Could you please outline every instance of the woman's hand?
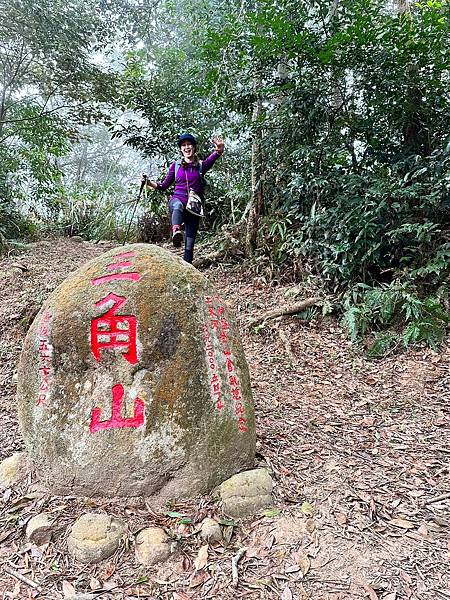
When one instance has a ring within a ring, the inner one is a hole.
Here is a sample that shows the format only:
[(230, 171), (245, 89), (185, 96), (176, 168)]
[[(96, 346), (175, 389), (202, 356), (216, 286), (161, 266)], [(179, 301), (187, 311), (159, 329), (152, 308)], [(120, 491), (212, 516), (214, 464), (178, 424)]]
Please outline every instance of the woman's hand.
[(148, 179), (147, 175), (143, 174), (141, 179), (141, 183), (144, 181), (147, 187), (151, 187), (154, 190), (158, 189), (157, 188), (157, 183)]
[(212, 140), (215, 146), (215, 150), (220, 154), (223, 154), (224, 150), (224, 141), (222, 137), (221, 136), (217, 136)]

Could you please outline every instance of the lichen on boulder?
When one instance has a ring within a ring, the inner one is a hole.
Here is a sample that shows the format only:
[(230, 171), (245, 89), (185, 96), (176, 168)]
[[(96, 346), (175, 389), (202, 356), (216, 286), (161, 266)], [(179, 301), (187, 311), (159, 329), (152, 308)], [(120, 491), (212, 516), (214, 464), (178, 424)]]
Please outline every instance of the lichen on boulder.
[(67, 539), (68, 550), (74, 558), (84, 563), (95, 563), (110, 557), (118, 548), (121, 540), (126, 532), (125, 524), (120, 520), (105, 514), (89, 513), (85, 513), (76, 520), (71, 529)]
[(222, 483), (219, 488), (220, 495), (224, 512), (230, 516), (239, 518), (248, 516), (257, 513), (260, 509), (268, 507), (273, 504), (272, 492), (273, 486), (273, 481), (267, 469), (260, 468), (236, 474)]
[(39, 312), (26, 337), (19, 368), (18, 387), (19, 420), (27, 449), (43, 482), (55, 493), (114, 496), (147, 495), (162, 501), (174, 497), (190, 497), (210, 490), (235, 473), (253, 465), (255, 446), (254, 412), (248, 369), (236, 325), (228, 307), (208, 280), (193, 267), (159, 247), (142, 244), (135, 244), (114, 249), (91, 261), (70, 276), (51, 295)]
[(11, 487), (16, 484), (21, 482), (27, 475), (30, 465), (28, 457), (25, 452), (15, 452), (0, 463), (0, 489), (3, 489)]
[(156, 527), (149, 527), (140, 531), (136, 537), (135, 542), (135, 552), (136, 560), (141, 564), (145, 566), (151, 566), (164, 561), (170, 556), (171, 552), (170, 540), (162, 528)]

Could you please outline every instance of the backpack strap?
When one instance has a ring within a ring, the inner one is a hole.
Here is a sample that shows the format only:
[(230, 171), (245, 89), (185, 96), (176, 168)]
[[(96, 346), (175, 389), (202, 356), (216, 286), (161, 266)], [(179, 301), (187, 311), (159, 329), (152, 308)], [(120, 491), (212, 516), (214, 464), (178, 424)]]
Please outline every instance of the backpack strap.
[[(175, 163), (175, 170), (174, 175), (176, 181), (177, 174), (181, 165), (181, 161), (177, 160)], [(199, 172), (200, 176), (202, 179), (203, 181), (203, 174), (202, 170), (203, 168), (202, 164), (202, 160), (199, 160), (198, 164), (199, 166)]]

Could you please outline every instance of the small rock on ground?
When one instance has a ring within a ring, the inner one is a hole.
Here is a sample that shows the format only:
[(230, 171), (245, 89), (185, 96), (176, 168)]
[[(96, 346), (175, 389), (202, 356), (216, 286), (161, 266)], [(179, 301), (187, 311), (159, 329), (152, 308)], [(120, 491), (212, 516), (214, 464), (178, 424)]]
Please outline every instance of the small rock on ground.
[(124, 535), (126, 530), (124, 523), (105, 514), (87, 513), (80, 517), (73, 525), (67, 541), (69, 552), (79, 561), (85, 563), (93, 563), (98, 562), (112, 555), (118, 547), (121, 539)]
[(171, 550), (168, 537), (162, 528), (150, 527), (140, 531), (135, 540), (135, 548), (136, 558), (139, 563), (145, 566), (150, 566), (165, 560), (170, 556)]
[(265, 469), (255, 469), (253, 470), (239, 473), (222, 483), (219, 488), (223, 508), (224, 512), (232, 517), (244, 517), (254, 514), (260, 510), (273, 504), (272, 496), (273, 482), (269, 472)]
[(9, 457), (3, 460), (0, 464), (0, 489), (6, 489), (18, 483), (26, 477), (30, 466), (28, 457), (25, 452), (16, 452)]
[(201, 525), (201, 530), (200, 534), (203, 540), (209, 543), (220, 542), (223, 538), (222, 531), (220, 525), (214, 519), (210, 518), (205, 518)]
[(32, 517), (28, 522), (26, 529), (26, 538), (31, 542), (39, 546), (50, 541), (52, 534), (52, 528), (53, 520), (49, 514), (45, 513), (41, 513)]

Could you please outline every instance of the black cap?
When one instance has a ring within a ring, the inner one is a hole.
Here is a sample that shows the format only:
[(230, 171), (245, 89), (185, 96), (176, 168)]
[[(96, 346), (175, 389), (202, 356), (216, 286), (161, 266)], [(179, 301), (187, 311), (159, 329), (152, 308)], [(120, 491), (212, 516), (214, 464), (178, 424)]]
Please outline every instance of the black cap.
[(178, 137), (178, 146), (180, 149), (182, 142), (186, 141), (190, 142), (195, 146), (197, 146), (197, 141), (195, 137), (193, 135), (189, 134), (183, 134)]

